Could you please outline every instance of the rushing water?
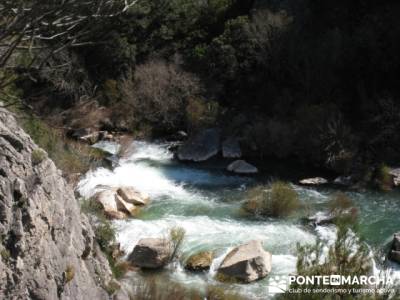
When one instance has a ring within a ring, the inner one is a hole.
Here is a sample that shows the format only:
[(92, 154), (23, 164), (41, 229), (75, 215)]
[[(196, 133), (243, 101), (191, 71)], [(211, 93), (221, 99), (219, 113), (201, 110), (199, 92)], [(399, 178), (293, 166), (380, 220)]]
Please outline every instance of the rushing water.
[[(296, 258), (296, 244), (313, 243), (317, 237), (331, 242), (335, 237), (335, 228), (327, 226), (312, 230), (303, 226), (299, 220), (299, 216), (285, 220), (263, 219), (250, 218), (242, 213), (241, 207), (246, 189), (260, 182), (269, 181), (268, 173), (256, 178), (232, 175), (225, 172), (224, 167), (228, 162), (222, 161), (207, 165), (183, 164), (175, 161), (166, 144), (151, 144), (143, 142), (134, 142), (128, 156), (120, 160), (118, 166), (111, 170), (101, 168), (91, 171), (83, 178), (78, 187), (78, 191), (86, 198), (93, 196), (98, 185), (121, 186), (132, 186), (149, 194), (152, 202), (142, 210), (138, 218), (113, 222), (117, 232), (117, 239), (126, 253), (130, 253), (138, 240), (144, 237), (162, 237), (167, 235), (170, 228), (178, 226), (184, 228), (186, 233), (182, 248), (181, 261), (200, 250), (214, 250), (216, 255), (210, 271), (205, 274), (194, 274), (185, 271), (181, 265), (169, 266), (168, 277), (182, 284), (201, 289), (207, 284), (219, 284), (214, 279), (215, 272), (224, 255), (233, 247), (252, 239), (262, 240), (265, 249), (272, 253), (272, 273), (269, 277), (276, 275), (283, 275), (295, 272)], [(390, 240), (391, 235), (400, 229), (400, 219), (398, 215), (400, 204), (398, 192), (388, 193), (370, 192), (362, 193), (348, 192), (349, 196), (354, 200), (360, 211), (360, 233), (374, 250)], [(293, 185), (300, 195), (303, 203), (313, 211), (324, 211), (331, 196), (336, 191), (333, 187), (314, 189)], [(265, 299), (271, 296), (267, 292), (268, 278), (246, 285), (235, 284), (228, 287), (251, 299)]]

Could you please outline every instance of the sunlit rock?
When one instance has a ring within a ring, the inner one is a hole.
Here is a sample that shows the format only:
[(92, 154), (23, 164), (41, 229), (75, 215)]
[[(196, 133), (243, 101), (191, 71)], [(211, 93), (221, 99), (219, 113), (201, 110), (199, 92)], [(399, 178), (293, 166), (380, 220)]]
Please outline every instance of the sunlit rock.
[(303, 185), (320, 185), (327, 184), (328, 182), (328, 180), (324, 178), (320, 177), (315, 177), (313, 178), (308, 178), (300, 180), (299, 183)]
[(141, 268), (145, 268), (154, 269), (161, 268), (166, 265), (169, 261), (172, 255), (173, 251), (172, 243), (168, 239), (158, 238), (145, 238), (140, 240), (134, 248), (128, 259), (132, 264)]
[(149, 197), (146, 193), (140, 192), (135, 189), (132, 187), (122, 187), (117, 190), (118, 195), (125, 201), (129, 203), (131, 203), (135, 205), (145, 205), (149, 202), (150, 198)]
[(232, 278), (232, 279), (248, 283), (265, 277), (271, 272), (272, 266), (272, 255), (263, 249), (261, 241), (254, 240), (239, 246), (228, 253), (222, 262), (218, 270), (218, 274), (225, 278)]
[(213, 259), (213, 252), (211, 251), (204, 251), (193, 255), (189, 257), (185, 264), (185, 268), (188, 270), (196, 272), (209, 270), (210, 267)]

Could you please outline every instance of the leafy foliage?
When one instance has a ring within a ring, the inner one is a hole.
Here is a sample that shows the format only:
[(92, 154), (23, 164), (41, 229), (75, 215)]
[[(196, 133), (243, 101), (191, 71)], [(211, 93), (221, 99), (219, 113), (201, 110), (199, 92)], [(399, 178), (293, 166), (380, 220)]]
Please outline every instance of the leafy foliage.
[[(339, 274), (343, 276), (368, 276), (373, 265), (370, 251), (364, 243), (350, 230), (343, 225), (338, 228), (337, 238), (334, 244), (327, 248), (320, 240), (314, 245), (298, 246), (297, 274), (304, 276), (329, 276), (333, 274)], [(334, 287), (337, 292), (331, 293), (293, 293), (287, 292), (278, 297), (278, 299), (328, 299), (390, 299), (389, 294), (385, 293), (381, 294), (377, 293), (364, 295), (356, 292), (352, 289), (363, 288), (368, 288), (368, 286), (346, 283)], [(308, 287), (313, 289), (324, 288), (322, 284), (319, 286), (316, 284)], [(290, 288), (295, 288), (299, 287), (295, 282)], [(345, 293), (340, 293), (341, 288), (347, 291)]]

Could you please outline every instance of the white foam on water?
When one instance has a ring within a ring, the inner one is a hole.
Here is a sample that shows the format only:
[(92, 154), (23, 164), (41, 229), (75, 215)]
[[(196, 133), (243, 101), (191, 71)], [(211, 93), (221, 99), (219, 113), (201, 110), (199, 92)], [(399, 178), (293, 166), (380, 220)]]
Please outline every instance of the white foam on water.
[(168, 236), (168, 229), (175, 227), (180, 227), (184, 228), (186, 232), (184, 241), (182, 247), (182, 252), (190, 252), (202, 248), (214, 250), (223, 249), (241, 244), (251, 240), (262, 240), (265, 248), (272, 253), (287, 254), (295, 253), (297, 242), (304, 244), (316, 241), (314, 235), (303, 230), (299, 227), (295, 225), (285, 224), (274, 224), (262, 222), (242, 222), (237, 220), (225, 219), (213, 219), (206, 216), (175, 216), (171, 215), (161, 219), (148, 221), (136, 219), (114, 221), (114, 224), (117, 231), (117, 239), (123, 249), (129, 253), (140, 239), (146, 237), (161, 237)]
[(293, 184), (293, 187), (299, 194), (305, 196), (300, 198), (308, 198), (309, 200), (313, 200), (313, 202), (318, 203), (323, 203), (329, 200), (329, 196), (323, 193), (313, 189)]
[(89, 171), (79, 183), (77, 189), (82, 196), (88, 198), (94, 195), (98, 190), (98, 185), (103, 185), (115, 187), (124, 186), (131, 186), (142, 192), (147, 192), (152, 198), (162, 195), (168, 195), (182, 198), (188, 196), (188, 195), (184, 188), (179, 184), (172, 181), (167, 178), (159, 168), (152, 168), (145, 165), (132, 163), (126, 163), (117, 167), (112, 171), (104, 168), (100, 168), (93, 171)]
[(169, 144), (165, 143), (161, 144), (157, 144), (149, 143), (142, 141), (134, 141), (129, 147), (127, 151), (128, 155), (120, 160), (121, 162), (125, 162), (141, 160), (146, 159), (156, 161), (161, 161), (166, 162), (170, 161), (173, 157), (173, 153), (168, 149)]
[(96, 148), (104, 151), (113, 155), (114, 155), (118, 154), (119, 150), (120, 150), (121, 146), (115, 142), (107, 141), (100, 141), (92, 145), (93, 148)]

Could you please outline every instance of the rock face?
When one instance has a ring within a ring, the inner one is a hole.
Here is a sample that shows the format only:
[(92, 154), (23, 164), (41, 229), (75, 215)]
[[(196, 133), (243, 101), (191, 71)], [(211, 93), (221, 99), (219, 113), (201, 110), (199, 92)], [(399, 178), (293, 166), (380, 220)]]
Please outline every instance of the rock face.
[(262, 278), (266, 276), (271, 272), (272, 258), (271, 254), (263, 249), (261, 241), (254, 240), (239, 246), (228, 253), (222, 262), (218, 270), (218, 273), (231, 278), (248, 283)]
[(139, 241), (128, 258), (129, 261), (136, 266), (143, 268), (154, 269), (161, 268), (166, 265), (169, 261), (173, 252), (172, 245), (170, 241), (166, 239), (158, 238), (144, 238)]
[(237, 160), (228, 165), (227, 170), (238, 174), (253, 174), (258, 173), (258, 169), (254, 166), (250, 164), (243, 160)]
[(222, 154), (224, 158), (239, 158), (243, 155), (242, 154), (239, 142), (237, 138), (231, 137), (227, 139), (222, 143)]
[(94, 240), (94, 234), (86, 216), (80, 213), (79, 205), (71, 189), (66, 183), (60, 172), (46, 154), (35, 145), (27, 134), (20, 129), (12, 115), (6, 110), (0, 109), (0, 234), (1, 238), (0, 243), (0, 299), (109, 299), (108, 293), (100, 286), (106, 286), (111, 279), (111, 272), (107, 261)]
[(400, 232), (396, 233), (395, 232), (394, 237), (392, 243), (391, 249), (389, 253), (389, 259), (398, 263), (400, 263)]
[(204, 251), (197, 254), (192, 255), (186, 262), (185, 267), (188, 270), (196, 272), (209, 270), (210, 267), (213, 259), (213, 253), (210, 251)]
[(300, 180), (299, 183), (303, 185), (321, 185), (329, 183), (327, 182), (329, 181), (324, 178), (320, 177), (316, 177), (312, 178), (308, 178)]
[(218, 129), (207, 129), (194, 136), (184, 143), (178, 150), (177, 156), (179, 160), (186, 161), (191, 161), (198, 162), (205, 161), (219, 153), (220, 147), (220, 135)]

